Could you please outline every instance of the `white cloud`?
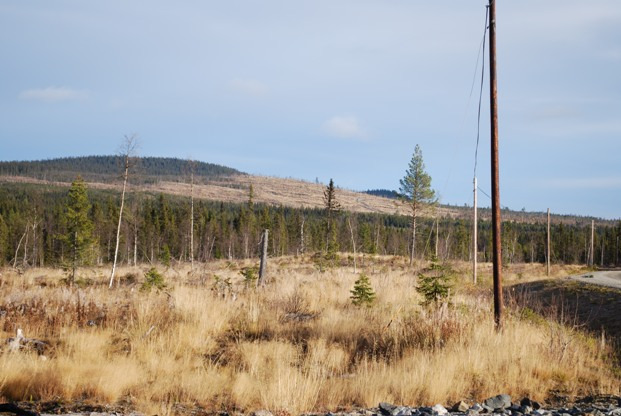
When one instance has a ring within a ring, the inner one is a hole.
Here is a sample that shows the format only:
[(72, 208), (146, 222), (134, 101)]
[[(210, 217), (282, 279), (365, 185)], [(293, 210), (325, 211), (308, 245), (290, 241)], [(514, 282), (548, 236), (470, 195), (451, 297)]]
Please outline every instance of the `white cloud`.
[(258, 97), (267, 95), (269, 92), (269, 88), (264, 84), (259, 81), (250, 79), (233, 79), (229, 84), (232, 90), (248, 95)]
[(23, 91), (19, 94), (19, 98), (23, 100), (29, 100), (49, 102), (71, 101), (88, 99), (88, 91), (84, 90), (79, 90), (66, 87), (57, 87), (51, 86), (40, 89), (31, 89)]
[(550, 187), (560, 189), (617, 189), (621, 188), (621, 177), (597, 177), (593, 178), (560, 178), (547, 180), (542, 183), (544, 187)]
[(331, 136), (341, 138), (352, 138), (363, 139), (367, 137), (367, 133), (360, 125), (356, 117), (352, 116), (335, 116), (323, 123), (323, 131)]

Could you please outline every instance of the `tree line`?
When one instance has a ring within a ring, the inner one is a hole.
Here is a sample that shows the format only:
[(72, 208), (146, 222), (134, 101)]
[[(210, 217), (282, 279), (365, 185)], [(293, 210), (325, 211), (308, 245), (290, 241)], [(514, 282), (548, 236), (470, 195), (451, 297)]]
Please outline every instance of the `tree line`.
[[(412, 248), (412, 218), (397, 215), (343, 212), (338, 206), (338, 189), (326, 187), (324, 203), (329, 202), (324, 209), (284, 207), (254, 203), (252, 189), (248, 188), (248, 201), (242, 204), (195, 199), (193, 211), (189, 197), (139, 192), (129, 192), (125, 202), (123, 220), (121, 224), (118, 256), (120, 264), (153, 263), (170, 264), (177, 261), (195, 261), (206, 262), (216, 259), (238, 259), (258, 257), (260, 236), (263, 229), (270, 229), (269, 254), (273, 256), (325, 253), (348, 253), (410, 256), (413, 250), (417, 259), (427, 258), (435, 254), (441, 259), (466, 261), (472, 258), (472, 222), (464, 219), (417, 217), (416, 242)], [(70, 269), (75, 259), (83, 259), (84, 264), (104, 265), (113, 262), (121, 196), (115, 191), (90, 189), (77, 179), (69, 190), (65, 187), (5, 183), (0, 186), (0, 265), (20, 267), (45, 266), (62, 266)], [(532, 262), (545, 263), (546, 224), (542, 222), (526, 223), (508, 221), (503, 223), (503, 255), (505, 263)], [(585, 264), (590, 256), (591, 221), (572, 224), (553, 224), (551, 232), (552, 263)], [(621, 227), (620, 223), (596, 227), (593, 258), (596, 265), (608, 266), (619, 265)], [(491, 261), (491, 223), (480, 220), (477, 253), (480, 261)]]

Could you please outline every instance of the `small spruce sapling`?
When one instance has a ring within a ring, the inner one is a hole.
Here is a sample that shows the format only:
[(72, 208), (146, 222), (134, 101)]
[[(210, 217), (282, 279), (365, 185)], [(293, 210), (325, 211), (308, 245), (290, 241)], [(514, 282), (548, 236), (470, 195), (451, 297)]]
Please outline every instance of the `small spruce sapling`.
[(158, 272), (156, 268), (152, 267), (149, 271), (145, 273), (145, 281), (142, 285), (141, 290), (149, 291), (153, 288), (157, 288), (155, 289), (161, 290), (165, 289), (167, 286), (164, 280), (163, 275)]
[(418, 274), (419, 283), (416, 289), (424, 298), (422, 305), (429, 305), (433, 303), (437, 306), (443, 300), (448, 299), (452, 282), (454, 272), (450, 267), (444, 264), (441, 264), (436, 256), (432, 256), (430, 267)]
[(256, 286), (256, 282), (258, 278), (258, 271), (259, 273), (258, 267), (254, 266), (250, 267), (244, 267), (240, 272), (240, 273), (244, 278), (244, 282), (246, 287), (252, 287)]
[(350, 291), (351, 295), (350, 298), (353, 304), (357, 306), (366, 305), (364, 306), (370, 307), (376, 299), (376, 295), (371, 285), (368, 277), (366, 274), (362, 273), (359, 278), (354, 284), (354, 288)]

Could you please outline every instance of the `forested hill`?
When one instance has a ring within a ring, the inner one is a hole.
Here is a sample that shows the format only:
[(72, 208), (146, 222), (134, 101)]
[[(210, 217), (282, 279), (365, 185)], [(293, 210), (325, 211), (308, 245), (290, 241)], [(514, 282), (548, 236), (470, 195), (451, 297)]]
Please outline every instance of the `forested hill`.
[[(123, 158), (119, 156), (87, 156), (83, 157), (71, 157), (34, 161), (22, 161), (0, 162), (0, 175), (13, 176), (22, 176), (51, 181), (71, 182), (79, 175), (89, 182), (107, 182), (115, 180), (120, 177), (123, 169)], [(177, 180), (181, 177), (189, 176), (193, 170), (196, 181), (243, 174), (238, 170), (220, 165), (174, 158), (152, 157), (141, 157), (133, 159), (133, 181), (141, 183), (152, 183), (168, 180)]]

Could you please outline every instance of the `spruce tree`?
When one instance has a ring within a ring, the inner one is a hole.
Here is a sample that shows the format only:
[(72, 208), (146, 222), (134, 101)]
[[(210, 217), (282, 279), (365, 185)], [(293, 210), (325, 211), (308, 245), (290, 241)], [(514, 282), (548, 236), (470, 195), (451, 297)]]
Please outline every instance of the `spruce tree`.
[(426, 173), (421, 150), (418, 144), (417, 144), (404, 178), (400, 180), (400, 194), (409, 205), (411, 213), (411, 238), (410, 265), (412, 265), (415, 255), (416, 232), (417, 218), (423, 208), (436, 202), (434, 190), (431, 187), (431, 177)]
[(332, 260), (336, 259), (338, 250), (339, 249), (336, 216), (341, 209), (341, 205), (336, 198), (336, 189), (333, 181), (331, 178), (329, 184), (324, 191), (324, 204), (326, 215), (326, 257), (328, 260)]
[(74, 282), (77, 267), (84, 264), (90, 263), (91, 257), (89, 252), (93, 242), (93, 225), (89, 215), (91, 208), (87, 193), (86, 184), (79, 175), (71, 186), (68, 195), (66, 214), (67, 232), (64, 237), (64, 241), (68, 244), (71, 254), (70, 266), (71, 272), (70, 282)]
[(365, 305), (366, 306), (371, 306), (375, 299), (376, 295), (371, 285), (368, 277), (366, 274), (362, 273), (359, 278), (354, 282), (354, 288), (350, 291), (351, 295), (350, 298), (353, 304), (357, 306)]
[(440, 263), (437, 257), (433, 255), (430, 267), (422, 273), (418, 274), (419, 283), (416, 289), (423, 297), (424, 299), (422, 303), (425, 305), (434, 304), (437, 306), (441, 301), (449, 297), (452, 280), (454, 272), (449, 266)]

